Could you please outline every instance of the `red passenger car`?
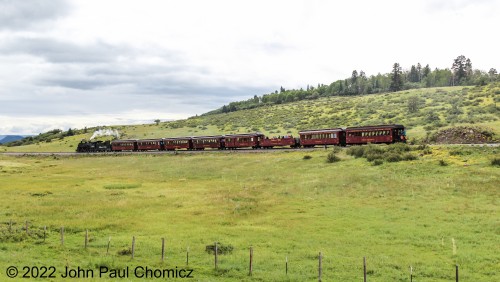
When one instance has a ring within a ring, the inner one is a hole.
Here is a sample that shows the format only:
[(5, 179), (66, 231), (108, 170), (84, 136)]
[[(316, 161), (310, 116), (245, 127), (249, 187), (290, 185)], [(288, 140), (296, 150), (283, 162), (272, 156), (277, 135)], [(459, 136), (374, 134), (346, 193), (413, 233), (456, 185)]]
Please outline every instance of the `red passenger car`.
[(253, 148), (260, 148), (260, 143), (264, 136), (262, 133), (250, 133), (248, 134), (241, 134), (229, 135), (225, 135), (225, 147), (229, 149), (240, 148), (250, 147)]
[(347, 144), (354, 145), (358, 144), (379, 143), (387, 143), (406, 142), (406, 136), (405, 130), (403, 125), (381, 125), (379, 126), (351, 127), (346, 128), (346, 136)]
[(272, 148), (276, 146), (278, 147), (281, 146), (281, 147), (288, 146), (292, 148), (295, 148), (299, 146), (298, 141), (299, 140), (297, 140), (291, 136), (282, 136), (282, 137), (275, 138), (277, 137), (269, 138), (267, 137), (261, 140), (260, 145), (263, 148)]
[(154, 150), (159, 150), (157, 151), (165, 150), (164, 142), (163, 139), (146, 139), (142, 140), (137, 140), (137, 150), (141, 151)]
[(299, 132), (300, 138), (300, 142), (303, 147), (313, 147), (317, 145), (323, 145), (321, 146), (332, 145), (340, 145), (345, 146), (345, 132), (340, 128), (335, 128), (333, 129), (327, 129), (313, 130), (303, 131)]
[(137, 140), (115, 140), (111, 142), (111, 145), (112, 151), (136, 151), (137, 149)]
[(198, 150), (203, 150), (206, 148), (223, 149), (225, 148), (224, 141), (224, 137), (222, 136), (199, 136), (195, 137), (192, 137), (192, 141), (193, 149)]
[(163, 139), (164, 141), (164, 145), (166, 150), (186, 149), (189, 150), (193, 148), (192, 146), (192, 142), (191, 137), (180, 137), (176, 138), (167, 138)]

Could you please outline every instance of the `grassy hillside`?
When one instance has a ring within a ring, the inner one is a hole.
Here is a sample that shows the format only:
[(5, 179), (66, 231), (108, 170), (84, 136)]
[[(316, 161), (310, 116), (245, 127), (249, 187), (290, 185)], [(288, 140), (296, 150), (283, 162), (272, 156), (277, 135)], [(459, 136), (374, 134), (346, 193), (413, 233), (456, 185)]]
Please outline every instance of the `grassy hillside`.
[[(461, 281), (494, 281), (498, 273), (498, 183), (500, 169), (491, 162), (498, 154), (498, 148), (424, 148), (417, 160), (396, 163), (388, 162), (375, 166), (363, 158), (355, 158), (345, 153), (351, 149), (339, 149), (340, 162), (326, 163), (327, 150), (246, 154), (222, 153), (115, 156), (25, 157), (0, 156), (1, 191), (0, 236), (0, 280), (7, 281), (4, 270), (9, 266), (56, 266), (58, 278), (64, 267), (94, 269), (100, 266), (122, 269), (126, 267), (147, 266), (151, 268), (185, 268), (186, 249), (190, 250), (189, 266), (194, 270), (195, 281), (317, 281), (318, 251), (323, 253), (323, 281), (360, 281), (362, 277), (362, 258), (367, 257), (369, 281), (408, 281), (410, 264), (414, 270), (414, 281), (454, 281), (455, 264), (460, 265)], [(205, 247), (216, 241), (233, 248), (233, 252), (219, 256), (219, 271), (213, 270), (213, 256), (205, 251)], [(248, 277), (248, 249), (251, 245), (254, 249), (254, 276)], [(161, 238), (166, 238), (166, 261), (161, 263)], [(136, 238), (135, 259), (130, 258), (132, 235)], [(84, 250), (84, 235), (88, 228), (90, 236), (89, 248)], [(61, 246), (59, 232), (62, 225), (65, 229), (65, 243)], [(285, 275), (285, 257), (289, 260), (289, 274)], [(111, 237), (110, 252), (106, 255), (108, 237)], [(47, 239), (43, 239), (43, 226), (47, 227)], [(116, 281), (111, 279), (96, 279), (93, 281)], [(29, 235), (24, 228), (27, 221), (29, 226)]]
[[(331, 97), (263, 107), (253, 109), (221, 114), (199, 116), (177, 121), (143, 125), (112, 127), (119, 130), (123, 138), (151, 138), (238, 133), (260, 131), (270, 136), (289, 134), (297, 135), (298, 130), (306, 129), (399, 123), (407, 127), (410, 140), (422, 140), (427, 133), (451, 126), (464, 125), (480, 126), (500, 137), (500, 83), (477, 87), (452, 87), (417, 89), (398, 92), (349, 97)], [(87, 134), (80, 134), (62, 139), (56, 139), (49, 143), (45, 142), (29, 146), (2, 148), (8, 151), (74, 151), (79, 140), (89, 138), (93, 132), (91, 128)]]

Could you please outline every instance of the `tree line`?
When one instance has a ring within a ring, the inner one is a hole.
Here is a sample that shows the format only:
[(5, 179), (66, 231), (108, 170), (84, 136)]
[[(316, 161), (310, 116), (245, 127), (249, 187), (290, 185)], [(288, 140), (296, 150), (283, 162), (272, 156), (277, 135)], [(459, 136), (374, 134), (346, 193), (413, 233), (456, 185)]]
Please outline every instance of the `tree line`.
[(451, 68), (440, 69), (436, 67), (433, 71), (428, 64), (423, 66), (419, 63), (412, 65), (410, 69), (404, 71), (399, 63), (394, 63), (390, 73), (367, 76), (363, 70), (353, 70), (351, 77), (335, 81), (328, 85), (322, 84), (315, 86), (307, 85), (306, 89), (286, 89), (282, 87), (274, 92), (260, 96), (255, 95), (254, 97), (243, 101), (232, 102), (216, 110), (207, 113), (204, 115), (221, 113), (225, 113), (268, 105), (287, 103), (297, 101), (308, 99), (316, 99), (321, 97), (334, 96), (342, 96), (361, 95), (388, 92), (393, 92), (410, 89), (437, 87), (467, 85), (485, 85), (490, 82), (496, 81), (500, 81), (500, 77), (496, 69), (492, 68), (487, 72), (477, 69), (473, 69), (471, 60), (460, 54), (453, 62)]
[(86, 128), (82, 130), (73, 129), (69, 128), (67, 132), (59, 129), (54, 129), (40, 134), (35, 136), (31, 136), (15, 141), (10, 142), (3, 144), (8, 147), (21, 146), (25, 145), (36, 144), (42, 142), (50, 143), (52, 140), (57, 139), (61, 140), (67, 137), (87, 132)]

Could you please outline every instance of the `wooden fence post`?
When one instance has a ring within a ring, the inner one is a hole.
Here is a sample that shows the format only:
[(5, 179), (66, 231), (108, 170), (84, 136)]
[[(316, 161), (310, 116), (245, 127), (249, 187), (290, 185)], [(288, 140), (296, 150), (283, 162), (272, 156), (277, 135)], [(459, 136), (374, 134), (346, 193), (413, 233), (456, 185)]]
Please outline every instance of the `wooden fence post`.
[(62, 226), (60, 230), (61, 240), (61, 245), (64, 245), (64, 227)]
[(456, 270), (455, 268), (456, 272), (455, 270), (456, 279), (456, 282), (459, 282), (459, 268), (457, 263), (455, 266)]
[(108, 239), (107, 250), (106, 255), (110, 254), (109, 253), (110, 246), (111, 236), (109, 236)]
[(364, 282), (368, 281), (367, 280), (366, 264), (366, 257), (363, 257), (363, 266), (364, 278)]
[(215, 268), (217, 271), (218, 265), (218, 253), (217, 255), (218, 251), (217, 242), (215, 242), (215, 249), (214, 253), (215, 259), (214, 257), (215, 264)]
[(187, 246), (186, 257), (186, 265), (190, 264), (189, 263), (189, 246)]
[(413, 269), (411, 265), (410, 267), (410, 282), (413, 282), (413, 275), (412, 272), (413, 274)]
[(86, 229), (85, 236), (85, 244), (84, 245), (86, 250), (88, 246), (88, 229)]
[(323, 253), (319, 252), (319, 258), (318, 256), (319, 261), (318, 270), (318, 281), (321, 282), (322, 280), (322, 254)]
[(134, 259), (135, 249), (135, 236), (133, 236), (132, 241), (131, 257), (133, 259)]
[(288, 273), (288, 259), (286, 255), (285, 262), (285, 266), (286, 276)]
[(164, 261), (165, 247), (165, 242), (164, 238), (161, 238), (162, 242), (161, 255), (161, 259), (162, 263)]
[(249, 270), (249, 276), (252, 276), (253, 266), (253, 248), (251, 245), (250, 250), (250, 255)]

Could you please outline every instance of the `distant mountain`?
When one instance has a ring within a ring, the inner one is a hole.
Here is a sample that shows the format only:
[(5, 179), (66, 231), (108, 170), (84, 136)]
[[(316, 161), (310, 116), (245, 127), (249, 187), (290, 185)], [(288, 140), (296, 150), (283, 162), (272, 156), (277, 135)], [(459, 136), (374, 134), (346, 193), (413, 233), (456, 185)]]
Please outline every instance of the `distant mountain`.
[(24, 138), (27, 136), (15, 135), (1, 135), (0, 138), (0, 144), (4, 144), (10, 142), (19, 140)]

